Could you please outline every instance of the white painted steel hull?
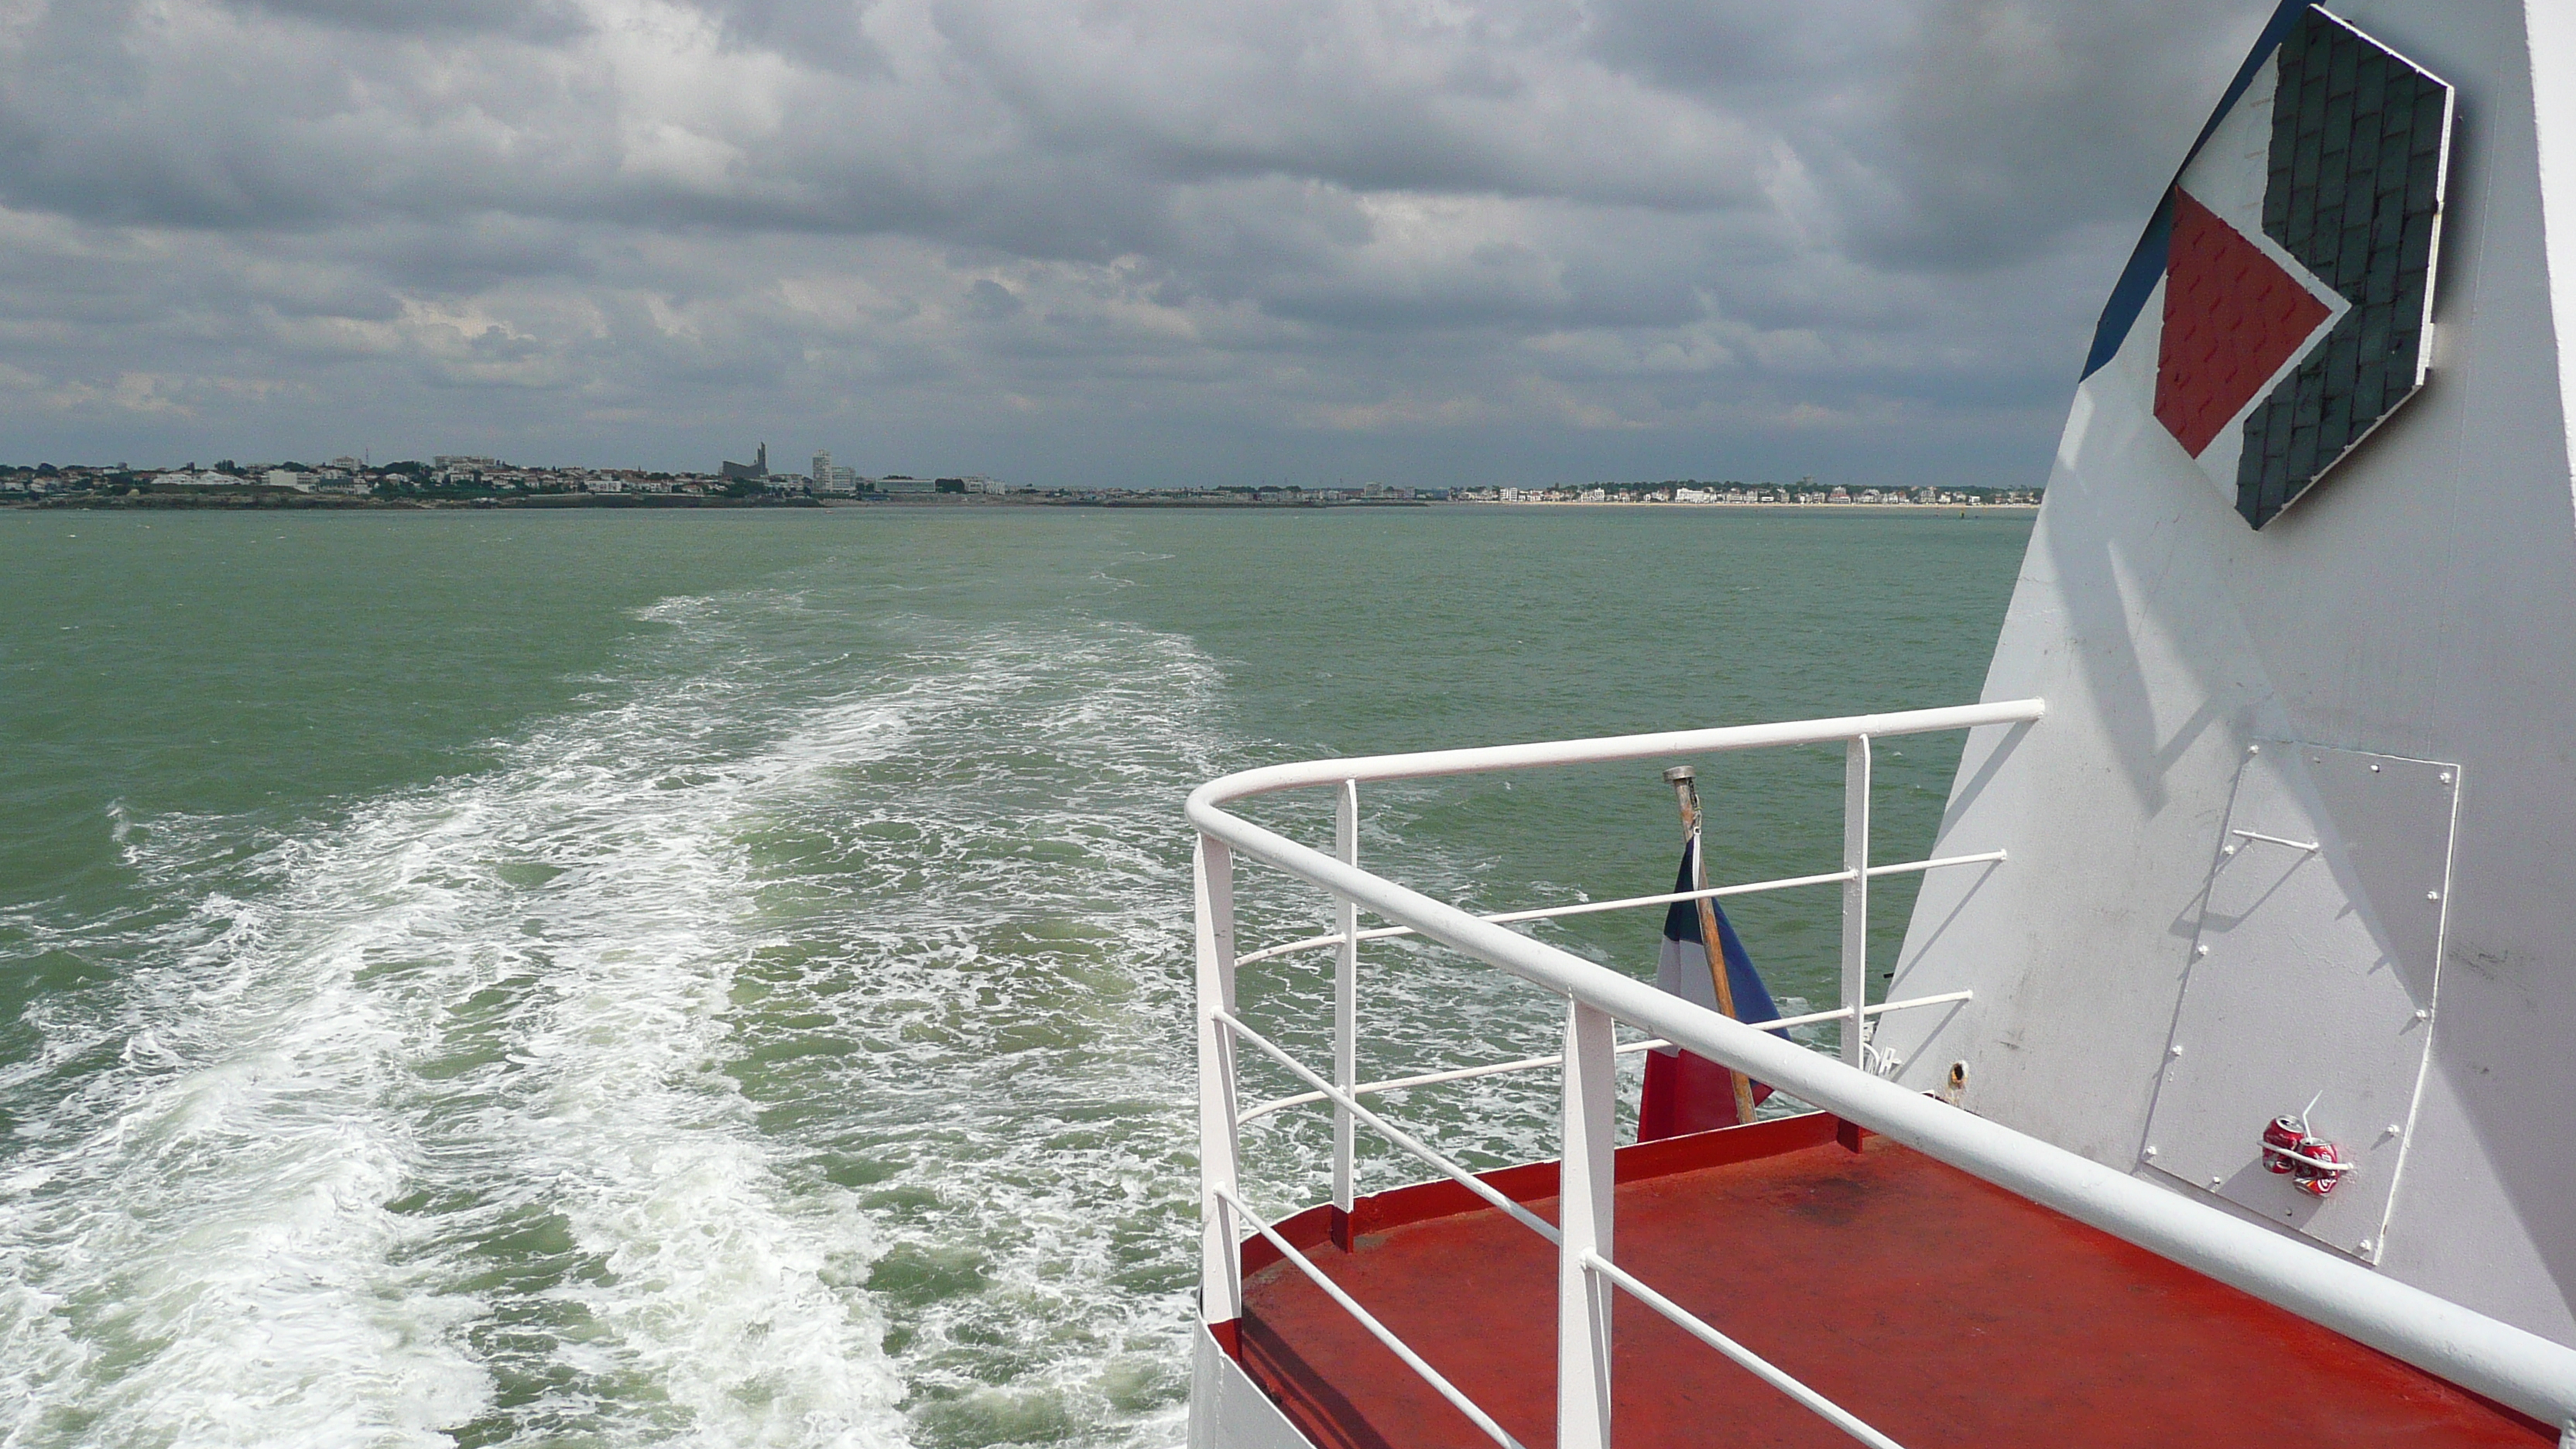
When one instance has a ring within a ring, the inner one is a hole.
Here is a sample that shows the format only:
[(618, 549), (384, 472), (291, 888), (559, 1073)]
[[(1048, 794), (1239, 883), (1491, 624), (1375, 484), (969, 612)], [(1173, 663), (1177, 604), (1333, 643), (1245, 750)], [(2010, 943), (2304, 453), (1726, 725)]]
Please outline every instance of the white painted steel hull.
[[(1350, 973), (1360, 909), (1567, 999), (1564, 1214), (1534, 1229), (1557, 1246), (1557, 1436), (1571, 1449), (1608, 1443), (1607, 1285), (1652, 1305), (1611, 1263), (1610, 1021), (1653, 1033), (1967, 1173), (2460, 1386), (2576, 1439), (2576, 907), (2576, 390), (2558, 343), (2576, 328), (2576, 5), (2559, 0), (2359, 0), (2322, 18), (2282, 11), (2321, 47), (2249, 62), (2257, 109), (2217, 124), (2159, 214), (2227, 227), (2268, 266), (2310, 265), (2271, 243), (2287, 138), (2316, 114), (2327, 45), (2377, 47), (2437, 125), (2450, 186), (2424, 290), (2434, 323), (2388, 396), (2285, 495), (2256, 493), (2292, 467), (2253, 425), (2357, 317), (2413, 306), (2338, 293), (2234, 395), (2196, 394), (2166, 335), (2202, 337), (2191, 276), (2158, 249), (2139, 325), (2110, 330), (2074, 401), (1981, 708), (1269, 767), (1197, 791), (1204, 1317), (1231, 1333), (1245, 1302), (1238, 1243), (1251, 1231), (1298, 1255), (1237, 1198), (1236, 1051), (1287, 1055), (1233, 1013), (1236, 967), (1327, 944)], [(1891, 732), (1970, 729), (1941, 833), (1925, 879), (1870, 1050), (1849, 1030), (1837, 1063), (1370, 875), (1355, 863), (1361, 782), (1848, 740), (1844, 869), (1824, 877), (1844, 890), (1844, 1007), (1827, 1015), (1851, 1021), (1865, 998), (1870, 738)], [(1204, 1329), (1194, 1371), (1192, 1445), (1290, 1449), (1304, 1439)], [(1238, 859), (1281, 870), (1340, 898), (1336, 934), (1237, 955), (1231, 897)], [(1341, 792), (1340, 850), (1327, 856), (1228, 813), (1243, 796), (1322, 785)], [(1349, 1069), (1347, 1004), (1333, 1081), (1291, 1063), (1315, 1091), (1251, 1109), (1338, 1106), (1337, 1160), (1367, 1115)], [(1407, 1137), (1408, 1150), (1487, 1199), (1452, 1163)], [(2385, 153), (2406, 177), (2442, 176), (2400, 145)], [(2289, 1121), (2291, 1153), (2266, 1160), (2263, 1131)]]
[[(2160, 1172), (2145, 1150), (2251, 1164), (2259, 1127), (2309, 1096), (2280, 1086), (2194, 1124), (2157, 1104), (2176, 1089), (2177, 1020), (2227, 886), (2221, 844), (2249, 747), (2268, 739), (2431, 762), (2460, 773), (2450, 871), (2376, 885), (2359, 881), (2353, 853), (2432, 845), (2386, 821), (2346, 821), (2349, 850), (2330, 860), (2352, 912), (2382, 918), (2443, 895), (2438, 956), (2389, 948), (2430, 1043), (2421, 1074), (2366, 1103), (2336, 1080), (2340, 1054), (2388, 1027), (2337, 991), (2274, 1015), (2283, 1072), (2317, 1082), (2321, 1125), (2373, 1152), (2385, 1227), (2333, 1234), (2328, 1245), (2395, 1277), (2565, 1343), (2576, 1333), (2576, 943), (2576, 517), (2560, 339), (2576, 316), (2564, 278), (2576, 267), (2576, 10), (2566, 5), (2359, 0), (2338, 12), (2458, 82), (2463, 94), (2429, 383), (2315, 490), (2259, 532), (2247, 527), (2142, 406), (2156, 362), (2138, 336), (2079, 388), (1984, 696), (2049, 698), (2050, 727), (2013, 740), (1995, 729), (1972, 734), (1936, 851), (2007, 848), (2012, 871), (1926, 879), (1891, 993), (1973, 989), (1977, 1002), (1945, 1022), (1894, 1020), (1886, 1030), (1907, 1084), (1931, 1091), (1963, 1060), (1972, 1110), (2257, 1220), (2283, 1223), (2286, 1188), (2237, 1192)], [(2368, 972), (2325, 912), (2275, 931)]]

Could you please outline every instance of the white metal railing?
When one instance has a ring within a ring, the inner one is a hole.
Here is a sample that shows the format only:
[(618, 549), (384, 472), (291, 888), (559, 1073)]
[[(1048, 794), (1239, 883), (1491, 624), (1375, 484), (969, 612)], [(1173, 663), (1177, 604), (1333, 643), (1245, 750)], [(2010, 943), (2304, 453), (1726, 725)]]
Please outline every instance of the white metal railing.
[[(1866, 1018), (1888, 1011), (1968, 1001), (1968, 992), (1869, 1005), (1866, 1001), (1867, 882), (1897, 872), (2004, 862), (2002, 851), (1881, 866), (1868, 864), (1872, 739), (1985, 726), (2025, 727), (2045, 714), (2043, 701), (2025, 700), (1844, 718), (1289, 764), (1240, 772), (1200, 787), (1186, 807), (1200, 838), (1194, 862), (1202, 1169), (1202, 1317), (1213, 1324), (1240, 1317), (1243, 1230), (1265, 1238), (1499, 1443), (1515, 1441), (1240, 1200), (1238, 1124), (1252, 1116), (1325, 1101), (1334, 1107), (1333, 1204), (1347, 1213), (1355, 1205), (1355, 1131), (1363, 1125), (1556, 1244), (1559, 1264), (1557, 1444), (1563, 1449), (1604, 1449), (1609, 1440), (1611, 1288), (1630, 1294), (1864, 1443), (1893, 1442), (1615, 1266), (1612, 1181), (1617, 1053), (1672, 1044), (1775, 1086), (1778, 1090), (2552, 1424), (2576, 1425), (2576, 1351), (2494, 1320), (1887, 1081), (1863, 1067)], [(1846, 745), (1843, 854), (1840, 870), (1776, 881), (1478, 917), (1359, 869), (1358, 783), (1832, 742)], [(1745, 1025), (1506, 928), (1513, 922), (1829, 883), (1842, 887), (1841, 1007), (1784, 1021)], [(1358, 947), (1363, 941), (1417, 934), (1517, 976), (1567, 1001), (1563, 1053), (1366, 1083), (1356, 1081)], [(1394, 1090), (1552, 1066), (1563, 1068), (1560, 1222), (1551, 1227), (1360, 1100)], [(1237, 966), (1327, 945), (1336, 951), (1334, 1069), (1329, 1082), (1235, 1015)], [(1236, 950), (1232, 873), (1238, 853), (1331, 893), (1334, 932), (1239, 956)], [(1329, 856), (1229, 813), (1223, 806), (1249, 796), (1318, 785), (1337, 790), (1335, 848)], [(1313, 1090), (1240, 1110), (1236, 1090), (1236, 1044), (1248, 1041)], [(1838, 1061), (1780, 1039), (1785, 1027), (1831, 1020), (1842, 1026)], [(1647, 1031), (1655, 1040), (1618, 1045), (1615, 1023)], [(1394, 924), (1362, 931), (1361, 910)]]
[(1220, 1022), (1235, 1038), (1248, 1041), (1295, 1075), (1315, 1085), (1321, 1095), (1335, 1102), (1340, 1113), (1366, 1124), (1393, 1143), (1554, 1244), (1561, 1242), (1559, 1230), (1478, 1178), (1471, 1171), (1385, 1121), (1381, 1116), (1358, 1104), (1353, 1094), (1325, 1083), (1286, 1052), (1226, 1011), (1217, 1014)]
[[(1625, 898), (1483, 915), (1478, 919), (1505, 924), (1768, 892), (1814, 885), (1845, 882), (1853, 878), (1849, 869), (1689, 891)], [(1874, 879), (1947, 867), (2004, 862), (2008, 852), (1994, 851), (1868, 867), (1866, 877)], [(1237, 967), (1329, 945), (1340, 945), (1352, 938), (1339, 931), (1292, 941), (1246, 954), (1237, 959)], [(1397, 926), (1355, 931), (1355, 939), (1361, 942), (1417, 935), (1412, 927)], [(1356, 780), (1348, 784), (1355, 802)]]
[(1219, 1189), (1212, 1194), (1216, 1201), (1248, 1221), (1256, 1234), (1266, 1239), (1306, 1276), (1484, 1432), (1508, 1449), (1523, 1449), (1522, 1445), (1483, 1410), (1332, 1280), (1274, 1229), (1263, 1223), (1229, 1191)]
[(1881, 1449), (1902, 1449), (1897, 1443), (1734, 1340), (1716, 1330), (1597, 1254), (1586, 1254), (1583, 1262), (1588, 1269), (1606, 1278), (1672, 1322), (1858, 1440)]
[[(1564, 1059), (1560, 1053), (1435, 1072), (1358, 1084), (1348, 1090), (1355, 1097), (1559, 1066)], [(1970, 1001), (1975, 993), (1963, 990), (1866, 1005), (1861, 1012), (1867, 1018), (1891, 1012)], [(1745, 1024), (1756, 1030), (1773, 1033), (1796, 1027), (1842, 1021), (1852, 1015), (1847, 1007)], [(1288, 1108), (1329, 1100), (1329, 1093), (1318, 1090), (1275, 1099), (1236, 1111), (1238, 1124)], [(1616, 1045), (1615, 1055), (1637, 1054), (1675, 1045), (1657, 1037)]]

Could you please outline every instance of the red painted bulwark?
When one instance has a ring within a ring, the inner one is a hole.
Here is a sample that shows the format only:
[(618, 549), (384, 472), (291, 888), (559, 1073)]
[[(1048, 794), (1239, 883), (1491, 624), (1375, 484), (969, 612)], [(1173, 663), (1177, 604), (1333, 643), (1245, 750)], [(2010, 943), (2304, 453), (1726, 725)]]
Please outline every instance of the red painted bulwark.
[(2329, 309), (2285, 270), (2205, 206), (2177, 187), (2155, 399), (2155, 415), (2195, 458), (2329, 316)]
[[(2549, 1446), (2555, 1434), (2351, 1341), (1872, 1135), (1846, 1147), (1832, 1118), (1816, 1115), (1623, 1150), (1614, 1258), (1645, 1281), (1914, 1449), (1954, 1446)], [(1310, 1227), (1318, 1264), (1528, 1446), (1553, 1442), (1555, 1274), (1552, 1248), (1489, 1207), (1452, 1211), (1441, 1186), (1364, 1198), (1354, 1212), (1355, 1251), (1333, 1251), (1319, 1216)], [(1491, 1442), (1276, 1254), (1249, 1253), (1241, 1362), (1322, 1449), (1468, 1449)], [(1621, 1294), (1614, 1327), (1616, 1441), (1626, 1449), (1685, 1444), (1843, 1446), (1849, 1439)], [(1503, 1190), (1553, 1219), (1553, 1164), (1501, 1174)]]

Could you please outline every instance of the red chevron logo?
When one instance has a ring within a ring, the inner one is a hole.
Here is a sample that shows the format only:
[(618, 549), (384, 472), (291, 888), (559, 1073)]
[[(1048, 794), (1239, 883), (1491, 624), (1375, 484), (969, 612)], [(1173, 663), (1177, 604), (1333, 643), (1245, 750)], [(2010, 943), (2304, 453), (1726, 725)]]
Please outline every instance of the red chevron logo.
[(2329, 308), (2263, 251), (2186, 192), (2176, 187), (2154, 410), (2156, 417), (2195, 458), (2305, 344), (2329, 315)]

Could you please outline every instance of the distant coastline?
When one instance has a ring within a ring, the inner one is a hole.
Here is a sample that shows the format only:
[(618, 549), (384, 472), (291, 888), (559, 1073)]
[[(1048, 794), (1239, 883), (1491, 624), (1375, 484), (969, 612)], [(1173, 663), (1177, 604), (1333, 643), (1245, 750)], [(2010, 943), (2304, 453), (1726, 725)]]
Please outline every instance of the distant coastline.
[(1010, 495), (899, 495), (884, 497), (765, 496), (740, 498), (678, 494), (564, 494), (503, 498), (392, 498), (300, 494), (268, 490), (246, 490), (240, 493), (74, 495), (0, 500), (0, 511), (66, 511), (209, 512), (278, 511), (387, 512), (618, 510), (632, 511), (759, 510), (894, 510), (976, 508), (1080, 508), (1254, 512), (1339, 509), (1415, 509), (1479, 511), (1595, 509), (1901, 515), (2035, 515), (2039, 505), (2027, 502), (1768, 502), (1633, 500), (1352, 499), (1275, 501), (1180, 493), (1162, 496), (1138, 492), (1109, 497), (1028, 492)]
[(476, 498), (393, 498), (304, 494), (267, 490), (245, 490), (235, 494), (199, 493), (78, 494), (30, 499), (0, 499), (0, 511), (63, 510), (172, 512), (303, 511), (366, 512), (416, 512), (500, 509), (542, 511), (597, 509), (815, 509), (825, 506), (820, 499), (802, 498), (586, 494), (541, 495), (506, 499)]
[(2031, 507), (2039, 490), (1925, 486), (1879, 489), (1799, 480), (1791, 484), (1679, 479), (1542, 486), (1420, 487), (1379, 483), (1212, 485), (1174, 488), (1038, 487), (977, 474), (863, 476), (818, 452), (810, 474), (770, 472), (764, 443), (752, 464), (726, 462), (717, 474), (508, 463), (495, 458), (460, 455), (378, 464), (345, 455), (323, 464), (243, 464), (230, 460), (165, 470), (114, 465), (0, 465), (0, 507), (123, 508), (158, 510), (286, 509), (940, 507), (1025, 506), (1228, 509), (1460, 506), (1626, 506), (1886, 509)]

